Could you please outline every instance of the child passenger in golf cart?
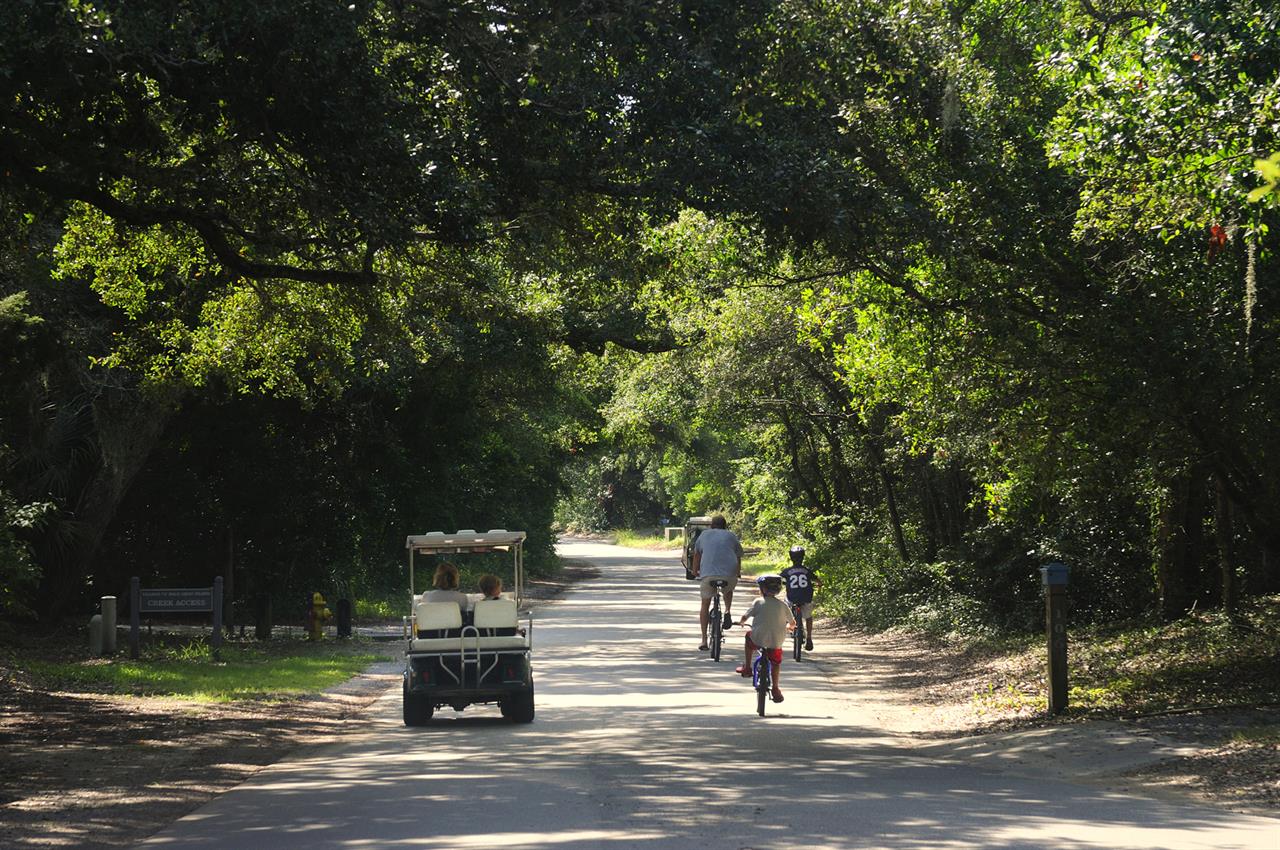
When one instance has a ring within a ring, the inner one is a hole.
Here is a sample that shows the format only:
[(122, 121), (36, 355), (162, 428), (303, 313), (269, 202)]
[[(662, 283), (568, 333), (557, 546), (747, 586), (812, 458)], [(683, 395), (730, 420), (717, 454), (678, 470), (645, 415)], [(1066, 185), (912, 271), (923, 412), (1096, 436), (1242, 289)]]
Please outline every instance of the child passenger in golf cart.
[(502, 581), (500, 577), (492, 574), (484, 574), (478, 581), (478, 588), (482, 595), (482, 600), (493, 600), (501, 598), (502, 588)]
[[(482, 596), (475, 604), (479, 606), (485, 603), (502, 599), (502, 579), (496, 575), (486, 574), (479, 579), (477, 584)], [(513, 628), (497, 628), (489, 630), (495, 636), (525, 635), (525, 628)]]

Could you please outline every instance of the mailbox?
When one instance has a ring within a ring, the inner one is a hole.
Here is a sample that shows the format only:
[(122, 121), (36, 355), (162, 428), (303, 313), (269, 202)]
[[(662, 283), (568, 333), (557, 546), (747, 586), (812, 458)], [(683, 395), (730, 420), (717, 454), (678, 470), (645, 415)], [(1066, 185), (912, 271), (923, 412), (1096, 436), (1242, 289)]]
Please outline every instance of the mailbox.
[(1068, 584), (1069, 568), (1067, 565), (1059, 562), (1054, 562), (1043, 566), (1040, 570), (1042, 577), (1042, 585), (1046, 587), (1055, 586), (1064, 586)]

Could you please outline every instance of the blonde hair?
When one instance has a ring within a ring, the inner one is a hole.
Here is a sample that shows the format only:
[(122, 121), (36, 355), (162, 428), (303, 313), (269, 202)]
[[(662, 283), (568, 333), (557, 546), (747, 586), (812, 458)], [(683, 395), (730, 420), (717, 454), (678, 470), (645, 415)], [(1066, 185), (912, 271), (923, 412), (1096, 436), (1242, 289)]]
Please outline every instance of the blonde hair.
[(433, 587), (440, 589), (457, 589), (459, 582), (459, 575), (458, 568), (450, 562), (442, 562), (436, 569), (433, 580)]

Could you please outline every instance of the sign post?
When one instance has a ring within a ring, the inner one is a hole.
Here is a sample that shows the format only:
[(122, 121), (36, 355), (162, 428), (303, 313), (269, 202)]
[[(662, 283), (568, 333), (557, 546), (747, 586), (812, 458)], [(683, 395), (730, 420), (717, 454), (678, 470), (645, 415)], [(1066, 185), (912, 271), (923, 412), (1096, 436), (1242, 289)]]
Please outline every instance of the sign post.
[(130, 657), (136, 660), (139, 656), (139, 634), (141, 614), (211, 612), (213, 617), (213, 631), (211, 642), (213, 657), (219, 661), (222, 638), (222, 593), (223, 577), (215, 577), (213, 587), (191, 588), (141, 588), (139, 577), (131, 577), (130, 606)]
[(1068, 583), (1069, 569), (1065, 564), (1054, 562), (1041, 568), (1042, 584), (1045, 590), (1049, 685), (1048, 706), (1049, 713), (1053, 715), (1060, 714), (1068, 705), (1068, 695), (1066, 612), (1067, 603), (1066, 588)]
[(130, 658), (136, 660), (139, 656), (140, 603), (140, 579), (136, 576), (131, 578), (129, 603), (130, 615), (130, 635), (129, 639), (130, 649)]
[(223, 639), (223, 610), (224, 580), (222, 576), (217, 576), (214, 580), (212, 591), (212, 605), (213, 631), (211, 641), (212, 656), (216, 660), (220, 660), (220, 650)]

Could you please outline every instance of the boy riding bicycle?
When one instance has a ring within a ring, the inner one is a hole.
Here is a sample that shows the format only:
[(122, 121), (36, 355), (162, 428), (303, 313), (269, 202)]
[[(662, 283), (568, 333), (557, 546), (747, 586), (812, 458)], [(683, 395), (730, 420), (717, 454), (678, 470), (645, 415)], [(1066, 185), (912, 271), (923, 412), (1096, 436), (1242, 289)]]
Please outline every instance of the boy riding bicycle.
[(776, 704), (784, 700), (779, 685), (779, 678), (782, 655), (781, 646), (785, 643), (787, 632), (795, 625), (790, 608), (787, 604), (776, 598), (782, 587), (782, 578), (777, 575), (765, 575), (757, 578), (761, 596), (740, 619), (741, 626), (751, 619), (752, 625), (745, 638), (745, 664), (735, 669), (744, 678), (752, 675), (751, 663), (753, 654), (758, 647), (766, 648), (772, 672), (772, 699)]
[(786, 588), (788, 604), (799, 608), (799, 615), (804, 621), (805, 650), (813, 651), (813, 617), (812, 619), (814, 589), (822, 583), (815, 570), (803, 564), (806, 549), (798, 545), (791, 547), (789, 554), (793, 565), (785, 569), (780, 574)]

